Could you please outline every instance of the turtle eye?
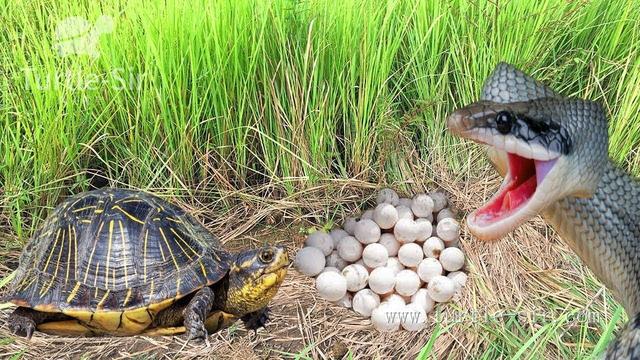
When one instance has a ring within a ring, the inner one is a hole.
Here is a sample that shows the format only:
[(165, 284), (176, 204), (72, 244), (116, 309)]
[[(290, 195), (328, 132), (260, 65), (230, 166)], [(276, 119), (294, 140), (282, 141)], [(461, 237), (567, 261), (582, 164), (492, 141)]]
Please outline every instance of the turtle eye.
[(506, 111), (501, 111), (496, 114), (495, 120), (497, 129), (501, 134), (505, 135), (511, 132), (511, 128), (514, 121), (514, 116), (510, 112)]
[(272, 249), (265, 249), (261, 251), (259, 255), (259, 260), (264, 263), (267, 264), (273, 261), (274, 255), (274, 253)]

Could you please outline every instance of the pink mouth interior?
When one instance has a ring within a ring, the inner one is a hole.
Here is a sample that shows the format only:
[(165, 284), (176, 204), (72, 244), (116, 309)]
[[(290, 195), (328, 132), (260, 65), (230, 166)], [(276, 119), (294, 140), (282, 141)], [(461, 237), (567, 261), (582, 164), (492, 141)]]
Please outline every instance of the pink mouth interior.
[(508, 217), (530, 200), (535, 193), (539, 184), (542, 182), (557, 160), (541, 161), (525, 158), (513, 153), (508, 153), (508, 158), (509, 172), (507, 176), (509, 182), (503, 186), (498, 194), (488, 203), (476, 211), (476, 218), (486, 223), (492, 223)]

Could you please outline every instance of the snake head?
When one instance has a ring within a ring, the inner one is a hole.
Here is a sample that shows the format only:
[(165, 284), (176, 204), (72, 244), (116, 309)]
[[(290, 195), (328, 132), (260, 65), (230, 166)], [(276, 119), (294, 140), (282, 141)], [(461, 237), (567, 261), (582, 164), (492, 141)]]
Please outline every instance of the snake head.
[(608, 160), (607, 151), (608, 146), (607, 123), (602, 107), (594, 102), (577, 99), (562, 98), (554, 92), (508, 64), (501, 63), (485, 83), (481, 100), (457, 110), (447, 118), (447, 127), (454, 134), (488, 146), (489, 158), (504, 178), (499, 190), (485, 205), (471, 213), (467, 218), (467, 226), (474, 235), (483, 240), (499, 239), (552, 204), (568, 196), (589, 197), (595, 192)]

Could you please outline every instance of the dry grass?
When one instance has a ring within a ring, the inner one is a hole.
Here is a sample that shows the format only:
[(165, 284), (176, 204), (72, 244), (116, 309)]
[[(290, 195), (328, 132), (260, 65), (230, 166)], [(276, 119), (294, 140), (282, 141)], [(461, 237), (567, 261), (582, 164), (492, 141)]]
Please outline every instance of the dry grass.
[[(462, 246), (468, 257), (469, 280), (463, 294), (446, 306), (440, 306), (428, 329), (418, 333), (399, 332), (392, 334), (381, 334), (372, 329), (369, 321), (361, 318), (352, 311), (335, 306), (317, 297), (312, 280), (292, 270), (272, 304), (272, 322), (255, 336), (239, 325), (213, 335), (210, 348), (200, 344), (186, 343), (182, 337), (151, 338), (147, 337), (77, 339), (36, 334), (31, 341), (12, 337), (4, 324), (0, 329), (0, 358), (21, 354), (26, 358), (170, 358), (261, 359), (266, 358), (333, 359), (351, 356), (358, 359), (382, 359), (415, 358), (432, 337), (437, 338), (428, 355), (440, 358), (468, 358), (483, 354), (489, 358), (503, 358), (514, 352), (542, 329), (557, 324), (558, 330), (549, 332), (552, 341), (541, 339), (533, 344), (534, 351), (523, 352), (525, 357), (541, 355), (552, 358), (566, 357), (566, 351), (577, 354), (589, 353), (594, 341), (575, 341), (585, 329), (599, 334), (603, 323), (581, 324), (570, 321), (554, 323), (555, 318), (580, 308), (602, 314), (604, 324), (610, 317), (610, 299), (570, 251), (539, 218), (524, 225), (501, 242), (482, 243), (463, 233)], [(266, 241), (284, 244), (292, 254), (299, 248), (309, 227), (339, 220), (362, 204), (362, 199), (369, 199), (377, 185), (354, 181), (334, 180), (303, 192), (273, 200), (265, 193), (277, 190), (277, 183), (244, 192), (230, 192), (223, 196), (228, 200), (237, 198), (236, 205), (223, 211), (218, 206), (220, 202), (185, 203), (233, 250), (256, 245)], [(417, 162), (407, 183), (398, 185), (413, 189), (441, 187), (448, 192), (459, 213), (464, 214), (476, 207), (494, 191), (499, 180), (490, 169), (484, 168), (464, 177)], [(0, 265), (0, 280), (8, 275), (19, 254), (18, 250), (9, 252)], [(427, 172), (434, 175), (428, 185), (419, 179)], [(510, 345), (506, 334), (512, 334), (520, 343)], [(496, 346), (496, 341), (504, 341), (493, 357), (490, 349)], [(7, 310), (0, 312), (4, 320)]]

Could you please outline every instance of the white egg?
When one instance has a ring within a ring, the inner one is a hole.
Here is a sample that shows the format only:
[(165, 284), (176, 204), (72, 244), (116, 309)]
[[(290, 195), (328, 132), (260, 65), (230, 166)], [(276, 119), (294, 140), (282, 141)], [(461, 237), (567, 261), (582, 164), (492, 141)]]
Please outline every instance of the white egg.
[(455, 215), (453, 211), (451, 209), (447, 208), (441, 210), (437, 213), (436, 220), (437, 222), (441, 222), (443, 219), (447, 218), (451, 218), (455, 219)]
[(393, 190), (388, 188), (386, 188), (379, 191), (376, 201), (377, 204), (385, 203), (389, 203), (395, 206), (398, 204), (399, 198), (398, 194)]
[(380, 239), (381, 233), (380, 227), (371, 219), (362, 219), (356, 224), (355, 233), (355, 238), (359, 241), (364, 244), (371, 244), (376, 242)]
[(423, 258), (423, 254), (422, 247), (415, 243), (408, 243), (401, 246), (398, 252), (398, 259), (404, 266), (409, 267), (416, 267), (421, 262)]
[(465, 259), (464, 254), (459, 248), (454, 247), (450, 247), (444, 249), (441, 253), (439, 259), (441, 264), (444, 269), (451, 272), (459, 270), (464, 266)]
[(324, 272), (319, 275), (316, 279), (316, 288), (320, 296), (325, 299), (329, 301), (338, 301), (346, 295), (347, 291), (347, 282), (345, 278), (341, 274), (333, 272)]
[(357, 223), (357, 219), (354, 217), (348, 217), (347, 219), (346, 217), (344, 224), (343, 223), (343, 228), (348, 234), (353, 236), (355, 232), (355, 228)]
[(373, 269), (369, 267), (364, 263), (363, 259), (360, 259), (353, 264), (356, 264), (362, 266), (363, 266), (370, 274)]
[(455, 271), (448, 274), (447, 277), (454, 281), (456, 285), (456, 293), (460, 292), (462, 288), (466, 285), (466, 282), (468, 278), (467, 274), (461, 271)]
[(395, 274), (391, 268), (385, 267), (379, 267), (374, 269), (373, 269), (369, 276), (369, 288), (376, 293), (381, 295), (386, 294), (392, 291), (394, 287), (395, 283)]
[(353, 292), (357, 291), (364, 288), (367, 284), (369, 276), (369, 272), (364, 266), (357, 264), (352, 264), (347, 266), (342, 270), (342, 274), (345, 278), (347, 282), (347, 290)]
[(398, 294), (404, 296), (410, 296), (414, 294), (420, 287), (420, 279), (414, 271), (410, 270), (402, 270), (396, 275), (395, 280), (395, 289)]
[(412, 202), (411, 209), (414, 215), (418, 217), (423, 217), (432, 216), (434, 206), (434, 202), (429, 195), (420, 193), (422, 194), (417, 194), (413, 197)]
[(348, 236), (341, 239), (338, 245), (338, 255), (343, 259), (348, 262), (354, 262), (360, 259), (362, 254), (363, 248), (362, 244), (358, 240), (351, 236)]
[(305, 245), (308, 246), (315, 247), (319, 249), (323, 252), (325, 256), (328, 256), (334, 249), (332, 236), (323, 231), (317, 231), (310, 234), (305, 241)]
[(418, 304), (410, 303), (405, 306), (404, 310), (405, 314), (402, 318), (401, 324), (404, 329), (410, 331), (419, 331), (423, 329), (426, 325), (427, 318), (425, 310)]
[(429, 195), (433, 201), (434, 204), (432, 212), (438, 212), (445, 208), (447, 206), (448, 200), (445, 194), (441, 192), (437, 191), (429, 194)]
[(380, 296), (369, 289), (363, 289), (354, 294), (352, 303), (354, 311), (365, 317), (370, 317), (373, 310), (380, 305)]
[(443, 267), (437, 259), (429, 257), (421, 261), (418, 266), (417, 271), (418, 275), (423, 282), (429, 283), (434, 277), (439, 276), (443, 274)]
[(390, 332), (397, 331), (400, 326), (400, 318), (399, 313), (404, 310), (404, 305), (399, 307), (399, 304), (383, 303), (373, 310), (371, 316), (371, 320), (373, 325), (375, 329), (381, 332)]
[(330, 272), (341, 273), (341, 272), (338, 268), (332, 267), (325, 267), (322, 271), (321, 273), (328, 272)]
[(382, 233), (379, 242), (379, 244), (385, 247), (389, 256), (396, 256), (401, 245), (397, 240), (396, 240), (394, 235), (390, 233)]
[(386, 267), (390, 268), (394, 271), (394, 275), (401, 271), (405, 268), (400, 262), (397, 257), (389, 257), (387, 262)]
[(430, 237), (424, 242), (423, 247), (423, 251), (426, 257), (433, 258), (439, 258), (440, 254), (444, 249), (445, 245), (443, 241), (437, 237)]
[(435, 302), (428, 294), (427, 289), (421, 287), (411, 298), (411, 303), (417, 304), (424, 309), (426, 313), (430, 313), (434, 308)]
[(298, 251), (294, 260), (294, 267), (301, 273), (308, 276), (314, 276), (319, 274), (325, 267), (326, 261), (325, 257), (323, 253), (320, 249), (313, 247), (305, 247)]
[(402, 306), (406, 305), (406, 302), (403, 296), (393, 293), (385, 296), (384, 295), (383, 302), (388, 303), (393, 303), (398, 304)]
[(382, 203), (377, 206), (374, 211), (373, 215), (373, 219), (378, 225), (382, 229), (391, 229), (395, 224), (398, 220), (398, 213), (396, 209), (393, 205), (386, 203)]
[(455, 219), (449, 218), (445, 218), (438, 222), (437, 227), (437, 233), (439, 238), (446, 242), (456, 241), (459, 237), (460, 228), (458, 223)]
[(326, 257), (326, 262), (325, 266), (330, 267), (334, 267), (340, 270), (344, 269), (348, 264), (345, 260), (340, 257), (337, 250), (334, 250), (330, 255)]
[(352, 300), (353, 296), (352, 294), (347, 292), (345, 296), (344, 296), (339, 300), (335, 302), (335, 304), (346, 308), (351, 308), (352, 306)]
[(403, 206), (396, 206), (396, 210), (398, 213), (398, 218), (400, 219), (404, 219), (413, 220), (414, 216), (410, 208), (411, 207)]
[(329, 234), (332, 238), (334, 246), (334, 249), (337, 249), (337, 245), (340, 239), (349, 235), (346, 231), (342, 229), (336, 228), (337, 229), (332, 229), (329, 233)]
[(416, 238), (416, 242), (420, 242), (421, 243), (431, 236), (432, 232), (433, 224), (432, 226), (431, 220), (424, 218), (420, 218), (416, 220), (415, 219), (416, 228), (417, 226)]
[(410, 208), (412, 203), (412, 199), (404, 197), (402, 198), (400, 198), (398, 202), (398, 206), (403, 206), (409, 208)]
[(455, 292), (456, 287), (454, 281), (450, 279), (445, 276), (439, 276), (433, 277), (428, 284), (427, 289), (429, 295), (434, 301), (439, 302), (446, 302), (450, 300), (453, 296)]
[(360, 217), (360, 220), (366, 219), (373, 220), (374, 212), (375, 211), (371, 209), (367, 209), (369, 210), (364, 211)]
[(362, 258), (363, 262), (370, 268), (376, 268), (381, 266), (385, 266), (389, 257), (387, 250), (384, 246), (378, 243), (373, 243), (366, 246), (363, 251)]
[(394, 235), (397, 241), (401, 243), (408, 243), (413, 242), (417, 239), (418, 235), (418, 227), (414, 220), (407, 219), (401, 217), (395, 225), (394, 230)]

